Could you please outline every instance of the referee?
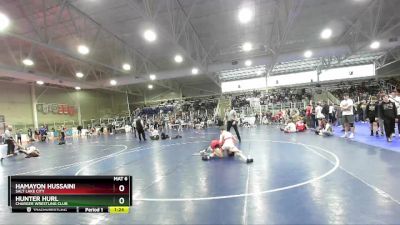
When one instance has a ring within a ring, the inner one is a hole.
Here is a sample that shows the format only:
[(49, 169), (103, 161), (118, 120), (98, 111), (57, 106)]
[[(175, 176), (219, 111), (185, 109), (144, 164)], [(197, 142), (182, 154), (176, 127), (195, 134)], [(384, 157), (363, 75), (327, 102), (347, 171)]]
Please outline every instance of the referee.
[(10, 126), (9, 125), (5, 131), (5, 133), (4, 135), (7, 146), (7, 155), (9, 156), (14, 154), (14, 150), (15, 148), (13, 136), (12, 131), (12, 127)]
[(229, 132), (232, 126), (234, 129), (236, 134), (239, 141), (240, 142), (241, 142), (241, 138), (238, 130), (237, 123), (237, 115), (236, 111), (232, 108), (229, 112), (227, 116), (228, 117), (227, 126), (227, 131)]

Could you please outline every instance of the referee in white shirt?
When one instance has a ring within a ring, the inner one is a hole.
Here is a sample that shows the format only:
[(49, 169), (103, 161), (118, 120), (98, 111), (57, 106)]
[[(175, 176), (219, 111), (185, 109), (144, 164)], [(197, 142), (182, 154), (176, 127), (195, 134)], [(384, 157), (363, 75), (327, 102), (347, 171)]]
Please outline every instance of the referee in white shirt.
[(238, 130), (237, 123), (237, 114), (236, 112), (233, 108), (229, 111), (228, 115), (227, 128), (228, 133), (230, 131), (231, 127), (233, 127), (237, 136), (237, 140), (238, 138), (239, 142), (241, 142), (241, 138)]
[(5, 133), (4, 135), (7, 146), (7, 155), (9, 156), (14, 154), (15, 145), (14, 142), (12, 131), (12, 127), (10, 126), (9, 125), (5, 131)]

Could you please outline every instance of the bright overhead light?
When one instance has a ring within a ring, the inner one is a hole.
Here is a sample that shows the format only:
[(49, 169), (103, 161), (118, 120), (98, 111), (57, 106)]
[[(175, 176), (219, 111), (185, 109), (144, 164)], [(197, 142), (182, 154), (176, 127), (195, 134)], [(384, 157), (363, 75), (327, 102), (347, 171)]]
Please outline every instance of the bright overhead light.
[(328, 28), (324, 29), (321, 33), (321, 38), (324, 39), (329, 39), (332, 35), (332, 30)]
[(35, 82), (39, 85), (43, 85), (44, 83), (44, 82), (40, 80)]
[(373, 41), (370, 46), (371, 49), (378, 49), (380, 46), (380, 42), (378, 41)]
[(156, 79), (156, 75), (152, 74), (149, 75), (150, 80), (155, 80)]
[(306, 58), (310, 58), (313, 54), (313, 52), (309, 50), (308, 50), (304, 52), (304, 57)]
[(148, 29), (150, 30), (146, 30), (143, 35), (144, 39), (149, 42), (152, 42), (156, 40), (157, 38), (157, 37), (156, 33), (152, 30)]
[(197, 75), (199, 73), (199, 69), (197, 68), (192, 68), (191, 72), (193, 76), (194, 75)]
[(77, 72), (76, 75), (76, 77), (80, 78), (84, 77), (84, 74), (81, 72)]
[(110, 84), (114, 86), (118, 83), (117, 82), (116, 80), (110, 80)]
[(127, 63), (124, 63), (122, 66), (122, 68), (126, 71), (130, 71), (131, 69), (131, 65)]
[(151, 84), (149, 84), (148, 87), (148, 89), (153, 89), (153, 85)]
[(247, 23), (251, 21), (253, 16), (253, 12), (248, 8), (242, 8), (239, 10), (238, 17), (240, 22), (244, 24)]
[(245, 42), (242, 46), (242, 50), (246, 52), (251, 51), (253, 48), (252, 43), (248, 42)]
[(176, 55), (174, 58), (174, 59), (176, 63), (180, 63), (183, 62), (183, 57), (180, 55)]
[(90, 51), (88, 47), (85, 45), (79, 45), (77, 48), (78, 52), (83, 55), (87, 55)]
[(2, 31), (6, 29), (9, 25), (10, 24), (10, 20), (9, 20), (8, 16), (2, 13), (0, 13), (0, 31)]
[(77, 90), (81, 90), (82, 89), (78, 86), (74, 88)]
[(245, 63), (246, 66), (251, 66), (252, 65), (252, 61), (250, 60), (246, 60)]
[(27, 58), (23, 60), (22, 63), (27, 66), (33, 66), (34, 64), (34, 63), (31, 59)]

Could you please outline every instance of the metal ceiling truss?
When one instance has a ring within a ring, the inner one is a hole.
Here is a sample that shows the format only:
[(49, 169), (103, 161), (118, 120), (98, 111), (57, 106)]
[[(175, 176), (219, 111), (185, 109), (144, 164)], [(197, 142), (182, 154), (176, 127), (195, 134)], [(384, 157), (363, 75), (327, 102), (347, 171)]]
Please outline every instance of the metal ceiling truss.
[(277, 62), (280, 53), (283, 45), (285, 45), (286, 40), (289, 32), (301, 10), (304, 0), (275, 0), (274, 3), (275, 10), (274, 11), (274, 17), (273, 24), (269, 36), (267, 46), (272, 53), (272, 59), (267, 72), (266, 75), (269, 76)]
[[(140, 14), (141, 17), (147, 21), (151, 21), (156, 28), (158, 33), (164, 38), (172, 42), (177, 49), (182, 54), (195, 66), (199, 68), (201, 72), (205, 73), (213, 82), (220, 86), (220, 83), (216, 77), (207, 72), (208, 55), (210, 51), (207, 51), (202, 44), (199, 37), (190, 20), (194, 8), (198, 1), (199, 0), (190, 1), (189, 12), (185, 12), (184, 8), (179, 0), (165, 0), (161, 1), (143, 0), (126, 0), (129, 6)], [(168, 19), (160, 18), (159, 15), (161, 11), (159, 8), (166, 9)], [(152, 11), (152, 6), (157, 9)]]
[[(21, 14), (33, 30), (22, 33), (16, 33), (6, 32), (8, 36), (30, 44), (36, 48), (42, 48), (40, 55), (45, 61), (48, 66), (48, 71), (40, 71), (52, 73), (57, 71), (53, 68), (62, 67), (74, 67), (73, 64), (80, 63), (80, 67), (85, 67), (92, 68), (88, 71), (93, 71), (93, 65), (97, 70), (109, 75), (146, 74), (150, 71), (155, 70), (156, 66), (141, 53), (108, 30), (103, 27), (86, 14), (78, 9), (67, 0), (45, 0), (34, 2), (28, 4), (24, 1), (18, 0), (17, 6)], [(83, 43), (89, 46), (91, 52), (88, 57), (81, 56), (76, 51), (76, 46), (69, 46), (65, 44), (60, 44), (65, 37), (74, 40), (75, 44)], [(67, 59), (62, 62), (73, 65), (58, 65), (50, 60), (54, 55), (47, 52), (56, 53)], [(124, 62), (132, 64), (132, 71), (129, 72), (123, 71), (121, 67)], [(21, 65), (17, 60), (15, 55), (10, 54), (16, 64)], [(8, 47), (7, 52), (10, 53), (19, 49), (11, 49)], [(122, 58), (115, 57), (122, 52), (124, 53)], [(100, 52), (100, 49), (107, 49)], [(40, 6), (33, 4), (42, 4)], [(97, 75), (96, 79), (100, 78)]]
[[(349, 57), (345, 56), (334, 56), (317, 58), (297, 60), (293, 61), (276, 63), (271, 73), (270, 71), (270, 76), (276, 75), (280, 75), (310, 71), (316, 71), (319, 73), (323, 70), (340, 67), (362, 65), (375, 63), (373, 62), (385, 52), (364, 52), (366, 53), (355, 54)], [(265, 64), (260, 66), (241, 68), (240, 69), (230, 70), (221, 71), (218, 75), (222, 81), (228, 81), (254, 78), (262, 76), (259, 72), (260, 71), (264, 72), (267, 67)], [(398, 56), (400, 57), (400, 53)]]
[[(394, 3), (390, 1), (373, 0), (357, 15), (353, 21), (351, 21), (345, 18), (343, 20), (348, 26), (344, 33), (337, 39), (336, 43), (349, 45), (350, 51), (347, 55), (340, 56), (342, 62), (358, 53), (374, 40), (378, 40), (387, 36), (395, 28), (400, 25), (400, 23), (394, 24), (392, 23), (400, 18), (397, 14), (389, 18), (386, 23), (382, 24), (383, 10)], [(322, 57), (320, 64), (316, 67), (319, 74), (321, 70), (330, 68), (337, 63), (333, 64)], [(371, 54), (374, 56), (359, 61), (361, 62), (367, 62), (374, 61), (385, 53), (379, 52), (380, 53)]]
[(400, 46), (397, 46), (389, 50), (383, 55), (380, 57), (376, 59), (375, 63), (376, 69), (381, 69), (392, 64), (400, 61)]
[(346, 44), (350, 47), (351, 51), (349, 54), (349, 56), (358, 52), (364, 48), (372, 42), (372, 41), (387, 38), (394, 29), (400, 27), (400, 17), (398, 13), (388, 14), (393, 16), (384, 19), (383, 21), (382, 16), (388, 16), (384, 10), (388, 10), (396, 6), (392, 4), (398, 4), (393, 1), (389, 1), (373, 0), (357, 15), (353, 21), (346, 19), (342, 19), (348, 26), (345, 32), (337, 39), (336, 44)]
[(221, 81), (229, 81), (234, 80), (249, 79), (264, 76), (265, 76), (266, 66), (264, 65), (260, 65), (262, 66), (247, 67), (230, 70), (227, 70), (219, 72), (218, 75)]

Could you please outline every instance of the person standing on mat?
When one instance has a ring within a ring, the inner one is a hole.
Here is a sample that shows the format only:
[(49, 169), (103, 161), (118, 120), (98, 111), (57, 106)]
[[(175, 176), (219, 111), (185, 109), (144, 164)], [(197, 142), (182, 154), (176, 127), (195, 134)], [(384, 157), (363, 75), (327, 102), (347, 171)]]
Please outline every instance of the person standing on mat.
[(383, 100), (380, 107), (381, 107), (381, 115), (383, 120), (386, 137), (388, 142), (392, 142), (392, 135), (394, 131), (395, 122), (397, 115), (397, 110), (394, 102), (389, 101), (389, 97), (388, 95), (384, 95)]
[(349, 98), (349, 94), (345, 93), (344, 96), (344, 98), (340, 104), (340, 105), (342, 112), (343, 119), (345, 131), (344, 138), (350, 138), (350, 139), (354, 138), (354, 129), (355, 131), (354, 122), (354, 105), (353, 100)]
[(383, 98), (381, 94), (379, 94), (378, 99), (378, 101), (376, 103), (377, 107), (378, 123), (379, 129), (382, 137), (384, 134), (384, 125), (382, 115), (381, 109), (382, 99)]
[(33, 132), (31, 128), (29, 128), (27, 132), (29, 140), (29, 142), (30, 142), (34, 141), (33, 136)]
[(145, 133), (144, 128), (144, 124), (142, 119), (140, 118), (142, 117), (138, 117), (136, 121), (136, 129), (138, 133), (139, 138), (140, 142), (142, 138), (140, 137), (143, 137), (143, 140), (146, 141)]
[(20, 128), (17, 132), (17, 144), (23, 145), (22, 144), (22, 131)]
[(228, 116), (227, 127), (227, 131), (229, 132), (232, 126), (234, 129), (236, 134), (239, 141), (240, 142), (241, 142), (241, 138), (238, 130), (237, 123), (237, 115), (236, 111), (232, 108), (229, 112), (227, 116)]
[(8, 127), (5, 131), (4, 135), (5, 141), (7, 145), (7, 155), (9, 156), (14, 154), (15, 144), (14, 145), (14, 140), (12, 132), (12, 128), (13, 127), (9, 126)]
[(137, 138), (136, 132), (137, 133), (136, 125), (136, 121), (134, 120), (132, 124), (134, 135), (135, 138)]
[(82, 126), (80, 125), (79, 124), (77, 128), (78, 132), (78, 136), (81, 136), (82, 132)]
[[(393, 90), (391, 95), (389, 99), (389, 101), (393, 102), (395, 104), (397, 113), (396, 118), (397, 118), (398, 134), (400, 138), (400, 90), (394, 91), (396, 90)], [(395, 136), (395, 130), (393, 133), (393, 136)], [(396, 123), (394, 126), (394, 130), (395, 128)]]
[(378, 113), (377, 113), (379, 109), (378, 110), (378, 105), (376, 105), (375, 100), (370, 100), (367, 105), (366, 110), (366, 115), (369, 120), (370, 124), (370, 136), (374, 136), (374, 132), (378, 138), (379, 135), (378, 132), (378, 126), (377, 119)]

